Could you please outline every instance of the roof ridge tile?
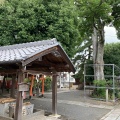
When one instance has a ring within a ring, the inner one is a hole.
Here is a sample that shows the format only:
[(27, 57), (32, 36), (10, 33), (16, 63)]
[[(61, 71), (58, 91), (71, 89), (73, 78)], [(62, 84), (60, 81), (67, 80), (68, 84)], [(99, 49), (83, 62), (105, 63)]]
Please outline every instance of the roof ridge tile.
[(57, 43), (57, 42), (56, 38), (51, 39), (47, 40), (37, 41), (26, 43), (17, 44), (4, 46), (0, 46), (0, 50), (6, 50), (9, 49), (7, 50), (14, 49), (25, 48), (29, 47), (36, 46), (49, 45)]

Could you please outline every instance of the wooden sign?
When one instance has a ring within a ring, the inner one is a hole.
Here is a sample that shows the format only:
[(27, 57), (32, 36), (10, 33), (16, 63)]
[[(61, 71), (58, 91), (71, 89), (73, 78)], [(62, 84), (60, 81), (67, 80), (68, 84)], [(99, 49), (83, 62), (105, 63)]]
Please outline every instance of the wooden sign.
[(29, 84), (25, 83), (19, 83), (18, 86), (18, 91), (29, 91)]

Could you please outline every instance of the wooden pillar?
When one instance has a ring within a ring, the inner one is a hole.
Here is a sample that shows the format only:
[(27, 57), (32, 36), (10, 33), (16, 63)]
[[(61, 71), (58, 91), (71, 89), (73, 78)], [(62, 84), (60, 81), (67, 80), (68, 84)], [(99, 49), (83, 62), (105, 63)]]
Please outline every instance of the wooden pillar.
[(69, 90), (70, 88), (70, 71), (69, 73)]
[(42, 94), (41, 97), (43, 97), (44, 93), (44, 85), (45, 79), (43, 74), (42, 76), (41, 74), (40, 79), (42, 82), (42, 92), (41, 90)]
[(2, 94), (3, 94), (5, 86), (6, 80), (5, 82), (6, 77), (5, 74), (4, 76), (1, 88), (2, 90)]
[(61, 71), (60, 73), (60, 77), (59, 75), (60, 81), (60, 89), (61, 87)]
[(15, 93), (16, 81), (16, 75), (13, 75), (12, 78), (12, 83), (11, 90), (10, 97), (15, 98)]
[(52, 79), (52, 114), (55, 115), (57, 114), (57, 74), (55, 74), (57, 73), (53, 74)]
[[(17, 91), (17, 97), (16, 102), (15, 115), (14, 120), (22, 120), (22, 107), (23, 101), (22, 92)], [(23, 71), (25, 68), (26, 67), (19, 66), (18, 79), (18, 83), (24, 82), (23, 81), (24, 78)]]

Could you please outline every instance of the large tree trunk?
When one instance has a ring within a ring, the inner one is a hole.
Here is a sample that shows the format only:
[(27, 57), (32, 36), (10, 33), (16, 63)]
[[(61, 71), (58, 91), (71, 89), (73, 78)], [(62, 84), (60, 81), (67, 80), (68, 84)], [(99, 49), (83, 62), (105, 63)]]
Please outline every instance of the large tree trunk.
[(103, 80), (104, 78), (104, 63), (103, 59), (104, 49), (104, 26), (102, 30), (101, 28), (101, 31), (97, 31), (95, 27), (94, 30), (92, 31), (94, 31), (92, 36), (93, 44), (93, 56), (94, 70), (94, 79), (97, 80)]
[(104, 63), (103, 59), (104, 49), (104, 43), (98, 42), (98, 50), (96, 60), (96, 69), (95, 74), (97, 78), (97, 80), (104, 80), (104, 70), (103, 72), (104, 68)]
[(93, 45), (93, 61), (94, 67), (93, 65), (94, 69), (94, 80), (98, 79), (97, 78), (96, 73), (96, 65), (95, 67), (96, 62), (97, 50), (98, 43), (97, 38), (97, 31), (95, 27), (93, 29), (92, 39)]

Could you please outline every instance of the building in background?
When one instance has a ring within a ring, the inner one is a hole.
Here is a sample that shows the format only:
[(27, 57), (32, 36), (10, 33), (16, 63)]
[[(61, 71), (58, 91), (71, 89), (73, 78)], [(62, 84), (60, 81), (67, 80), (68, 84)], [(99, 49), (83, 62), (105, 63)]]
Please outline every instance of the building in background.
[(71, 72), (72, 73), (64, 72), (60, 72), (57, 74), (59, 74), (57, 78), (57, 82), (58, 88), (67, 88), (65, 87), (71, 88), (75, 82), (75, 79), (72, 77), (73, 73)]

